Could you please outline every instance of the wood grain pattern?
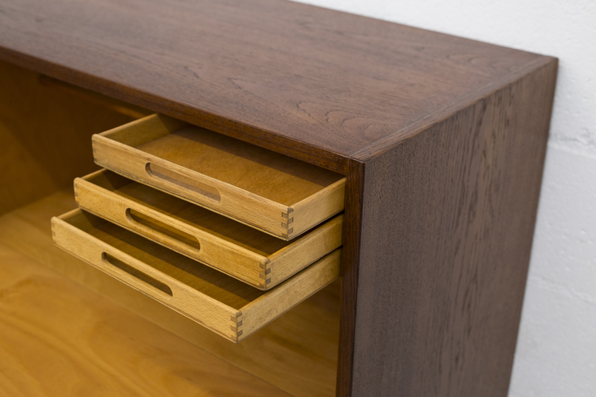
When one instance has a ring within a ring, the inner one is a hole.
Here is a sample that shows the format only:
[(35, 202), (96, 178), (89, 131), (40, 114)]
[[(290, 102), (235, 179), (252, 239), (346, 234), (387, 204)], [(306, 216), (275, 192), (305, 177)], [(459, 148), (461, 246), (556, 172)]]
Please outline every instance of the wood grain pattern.
[(503, 78), (537, 59), (538, 55), (297, 3), (277, 0), (225, 1), (206, 0), (183, 3), (172, 0), (134, 1), (125, 3), (91, 0), (74, 4), (67, 0), (58, 0), (48, 3), (42, 0), (6, 0), (0, 7), (0, 58), (131, 103), (343, 173), (347, 172), (347, 160), (351, 154), (453, 103), (493, 81)]
[(550, 61), (527, 75), (406, 140), (368, 161), (364, 169), (364, 190), (356, 315), (352, 396), (380, 396), (503, 397), (507, 395), (529, 260), (552, 104), (557, 63)]
[(228, 276), (86, 212), (77, 209), (52, 219), (52, 231), (54, 242), (66, 251), (193, 320), (235, 343), (240, 341), (335, 280), (339, 274), (340, 250), (334, 251), (272, 290), (264, 293)]
[[(233, 344), (194, 322), (127, 286), (54, 246), (47, 219), (76, 207), (72, 191), (62, 191), (0, 217), (0, 240), (16, 252), (36, 262), (65, 275), (102, 296), (91, 294), (85, 289), (67, 290), (78, 299), (85, 301), (84, 295), (91, 295), (90, 299), (105, 306), (104, 315), (118, 309), (120, 305), (154, 324), (158, 324), (172, 333), (155, 332), (157, 328), (146, 322), (137, 319), (130, 311), (117, 318), (120, 328), (132, 321), (141, 321), (139, 328), (133, 327), (131, 338), (152, 338), (157, 346), (164, 344), (166, 351), (174, 334), (178, 336), (245, 371), (295, 396), (304, 397), (329, 397), (334, 395), (337, 360), (339, 324), (339, 283), (335, 283), (307, 300), (254, 334), (240, 344)], [(20, 270), (1, 261), (0, 272), (14, 272)], [(133, 365), (124, 367), (123, 373), (136, 370)], [(186, 348), (191, 356), (195, 354), (195, 347), (191, 346)], [(116, 361), (127, 361), (114, 351)], [(217, 392), (226, 390), (222, 388), (211, 391), (211, 395), (221, 395)], [(155, 387), (156, 393), (167, 396), (160, 387)], [(267, 388), (256, 387), (260, 393), (267, 393)], [(203, 375), (198, 374), (193, 380), (200, 382)], [(46, 316), (52, 316), (53, 310), (49, 308)], [(2, 277), (0, 283), (10, 278)], [(64, 395), (59, 389), (57, 395)], [(38, 321), (43, 323), (45, 316)], [(231, 378), (236, 377), (232, 371)]]
[(345, 178), (340, 175), (250, 144), (193, 126), (183, 125), (179, 121), (160, 115), (152, 115), (92, 137), (95, 162), (111, 170), (266, 232), (286, 240), (293, 239), (327, 219), (343, 210)]
[(79, 207), (173, 250), (225, 273), (261, 290), (269, 290), (332, 251), (340, 247), (343, 216), (338, 216), (291, 242), (284, 241), (195, 205), (106, 170), (102, 170), (75, 181), (75, 194)]
[[(59, 188), (70, 186), (74, 177), (83, 172), (91, 172), (98, 167), (93, 164), (90, 146), (91, 134), (131, 121), (131, 117), (122, 114), (84, 99), (74, 97), (54, 87), (44, 84), (40, 75), (0, 61), (0, 170), (0, 214), (4, 213), (49, 194)], [(104, 99), (102, 95), (95, 94), (96, 99)], [(82, 95), (88, 91), (81, 90)]]
[[(551, 58), (305, 5), (275, 0), (230, 1), (201, 0), (189, 3), (166, 0), (112, 2), (97, 0), (75, 3), (65, 0), (8, 0), (0, 4), (0, 58), (63, 80), (346, 175), (347, 179), (341, 317), (337, 396), (344, 397), (367, 395), (416, 396), (502, 396), (508, 382), (525, 277), (554, 81), (554, 62)], [(170, 311), (112, 285), (102, 274), (85, 272), (45, 251), (42, 240), (24, 252), (37, 256), (104, 293), (113, 294), (142, 314), (226, 357), (234, 355), (244, 369), (254, 370), (294, 395), (312, 396), (331, 392), (329, 350), (320, 355), (309, 348), (322, 348), (333, 333), (329, 327), (311, 343), (301, 338), (291, 359), (275, 349), (265, 353), (258, 349), (254, 363), (244, 354), (232, 353), (189, 325)], [(272, 359), (273, 376), (258, 364)], [(266, 345), (286, 334), (279, 332), (272, 338), (256, 341)], [(281, 344), (288, 354), (295, 338)], [(306, 349), (315, 363), (295, 352)], [(297, 329), (308, 329), (302, 321)]]
[(266, 395), (286, 397), (290, 395), (223, 359), (201, 349), (114, 304), (46, 269), (28, 257), (0, 244), (0, 396), (59, 396), (74, 395), (97, 396), (172, 396), (189, 395), (206, 397), (211, 396), (261, 396)]

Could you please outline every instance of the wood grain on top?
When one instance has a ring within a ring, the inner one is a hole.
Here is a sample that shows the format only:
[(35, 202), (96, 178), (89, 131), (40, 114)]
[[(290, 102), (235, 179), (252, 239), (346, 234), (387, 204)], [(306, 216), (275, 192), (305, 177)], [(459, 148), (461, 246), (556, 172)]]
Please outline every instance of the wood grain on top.
[(208, 0), (186, 2), (171, 0), (141, 1), (88, 0), (83, 2), (30, 0), (4, 0), (0, 6), (0, 58), (63, 80), (232, 136), (300, 158), (336, 171), (347, 172), (347, 158), (381, 140), (424, 118), (481, 91), (485, 86), (505, 81), (529, 65), (541, 61), (541, 56), (340, 12), (279, 0), (224, 1)]

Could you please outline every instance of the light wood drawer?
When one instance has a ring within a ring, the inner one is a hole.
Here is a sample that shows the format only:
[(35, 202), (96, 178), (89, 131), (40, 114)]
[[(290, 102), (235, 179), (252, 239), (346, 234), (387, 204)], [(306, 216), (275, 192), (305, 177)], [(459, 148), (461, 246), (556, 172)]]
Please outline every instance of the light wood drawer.
[(343, 176), (262, 148), (160, 115), (152, 115), (92, 137), (95, 162), (104, 167), (239, 221), (282, 239), (291, 240), (343, 210), (345, 181)]
[(270, 289), (342, 245), (343, 215), (338, 215), (309, 232), (290, 242), (282, 240), (198, 206), (129, 179), (107, 170), (103, 170), (75, 180), (75, 196), (81, 208), (152, 240), (191, 258), (197, 260), (262, 290)]
[(208, 328), (233, 342), (238, 342), (338, 278), (341, 249), (336, 250), (270, 291), (263, 292), (213, 269), (199, 263), (89, 213), (77, 209), (52, 220), (52, 229), (54, 241), (58, 246), (121, 281)]

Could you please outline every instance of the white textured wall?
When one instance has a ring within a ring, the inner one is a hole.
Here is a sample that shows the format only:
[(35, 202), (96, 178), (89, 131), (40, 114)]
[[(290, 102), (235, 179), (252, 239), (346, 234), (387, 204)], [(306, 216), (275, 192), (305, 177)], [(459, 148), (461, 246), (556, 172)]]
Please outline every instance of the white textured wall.
[(558, 57), (560, 61), (554, 112), (528, 283), (510, 393), (510, 397), (596, 397), (596, 0), (453, 0), (411, 0), (397, 1), (375, 0), (303, 0), (308, 3), (497, 44)]

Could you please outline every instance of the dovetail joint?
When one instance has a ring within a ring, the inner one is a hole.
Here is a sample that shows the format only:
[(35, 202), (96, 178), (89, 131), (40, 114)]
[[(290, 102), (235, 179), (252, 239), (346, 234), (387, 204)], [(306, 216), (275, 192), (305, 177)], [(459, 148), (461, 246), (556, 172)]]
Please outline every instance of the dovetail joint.
[[(283, 223), (282, 221), (281, 226), (284, 229), (289, 229), (289, 224)], [(287, 222), (290, 223), (292, 222)], [(290, 230), (292, 230), (291, 228)], [(289, 233), (291, 233), (290, 231)]]
[(287, 233), (282, 233), (282, 237), (284, 238), (288, 238), (289, 235), (293, 233), (293, 228), (289, 228), (291, 229), (288, 229)]
[(288, 230), (287, 234), (282, 234), (283, 239), (284, 238), (288, 238), (289, 235), (293, 233), (293, 228), (290, 228), (290, 223), (291, 225), (294, 221), (294, 216), (290, 217), (289, 213), (290, 214), (295, 211), (291, 208), (287, 208), (287, 213), (283, 212), (281, 213), (282, 217), (281, 227), (282, 229), (286, 229)]
[(265, 283), (262, 285), (265, 286), (270, 282), (270, 278), (268, 279), (267, 280), (267, 276), (271, 274), (272, 272), (269, 261), (268, 261), (264, 263), (260, 263), (259, 265), (261, 272), (259, 272), (259, 277), (261, 280), (265, 280)]
[(241, 326), (242, 326), (243, 322), (241, 318), (242, 317), (242, 313), (238, 313), (240, 314), (232, 315), (231, 318), (232, 324), (230, 328), (231, 328), (232, 332), (236, 333), (238, 337), (242, 334), (242, 330), (240, 330)]
[(271, 269), (266, 269), (264, 273), (259, 273), (259, 278), (264, 280), (268, 278), (266, 277), (271, 274)]

